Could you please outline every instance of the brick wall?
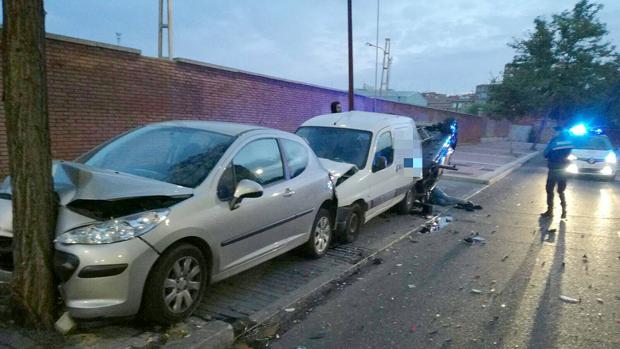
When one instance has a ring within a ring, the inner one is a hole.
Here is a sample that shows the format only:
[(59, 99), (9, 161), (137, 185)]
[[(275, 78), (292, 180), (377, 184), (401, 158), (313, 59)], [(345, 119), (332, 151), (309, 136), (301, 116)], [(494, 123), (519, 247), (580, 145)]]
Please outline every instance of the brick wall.
[[(329, 103), (338, 99), (346, 109), (347, 97), (346, 92), (182, 60), (172, 61), (141, 56), (138, 50), (115, 49), (111, 46), (50, 35), (47, 41), (49, 108), (53, 158), (58, 159), (72, 159), (96, 145), (126, 130), (148, 123), (171, 119), (197, 119), (231, 121), (256, 124), (293, 131), (304, 121), (313, 116), (329, 112)], [(477, 142), (486, 130), (486, 118), (385, 101), (377, 101), (377, 111), (410, 116), (419, 121), (437, 121), (456, 116), (460, 123), (460, 142)], [(0, 177), (8, 173), (8, 160), (3, 106), (0, 102)], [(357, 110), (373, 110), (373, 99), (356, 95), (355, 106)]]

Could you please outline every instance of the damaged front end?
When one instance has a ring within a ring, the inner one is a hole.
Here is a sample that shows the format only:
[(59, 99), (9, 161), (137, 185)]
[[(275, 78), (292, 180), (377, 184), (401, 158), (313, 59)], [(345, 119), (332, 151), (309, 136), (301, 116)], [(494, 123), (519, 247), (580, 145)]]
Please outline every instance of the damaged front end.
[[(157, 212), (170, 207), (189, 198), (194, 194), (192, 189), (143, 177), (131, 175), (109, 170), (98, 169), (78, 163), (61, 161), (54, 163), (52, 170), (54, 189), (58, 196), (59, 205), (56, 235), (58, 237), (67, 232), (78, 228), (96, 224), (149, 211)], [(7, 177), (0, 188), (0, 269), (12, 270), (12, 201), (10, 183), (11, 178)]]
[(456, 167), (450, 165), (450, 160), (452, 155), (456, 148), (458, 141), (458, 125), (456, 120), (450, 119), (440, 123), (429, 125), (418, 124), (418, 131), (421, 141), (423, 156), (423, 172), (422, 170), (423, 177), (415, 185), (417, 197), (418, 201), (427, 202), (430, 194), (437, 184), (444, 170), (457, 170)]

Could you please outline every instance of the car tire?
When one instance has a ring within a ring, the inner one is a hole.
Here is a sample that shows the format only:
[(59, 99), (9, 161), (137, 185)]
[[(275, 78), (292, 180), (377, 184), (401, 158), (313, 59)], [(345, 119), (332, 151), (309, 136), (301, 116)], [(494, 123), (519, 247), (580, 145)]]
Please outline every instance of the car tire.
[(199, 248), (191, 244), (181, 243), (170, 248), (157, 260), (150, 272), (144, 287), (140, 317), (147, 322), (168, 325), (181, 321), (191, 315), (202, 299), (208, 278), (208, 270), (207, 263), (203, 254)]
[(320, 208), (314, 220), (309, 240), (303, 245), (303, 251), (306, 256), (313, 258), (320, 258), (326, 253), (331, 243), (333, 227), (333, 221), (329, 211), (324, 208)]
[(408, 214), (412, 210), (414, 203), (415, 199), (413, 189), (414, 191), (413, 187), (412, 187), (407, 190), (407, 191), (404, 198), (402, 200), (397, 206), (397, 210), (399, 214)]
[(348, 218), (344, 229), (339, 235), (339, 241), (343, 243), (350, 243), (354, 242), (357, 238), (359, 234), (361, 227), (364, 222), (364, 216), (362, 208), (359, 204), (353, 204)]

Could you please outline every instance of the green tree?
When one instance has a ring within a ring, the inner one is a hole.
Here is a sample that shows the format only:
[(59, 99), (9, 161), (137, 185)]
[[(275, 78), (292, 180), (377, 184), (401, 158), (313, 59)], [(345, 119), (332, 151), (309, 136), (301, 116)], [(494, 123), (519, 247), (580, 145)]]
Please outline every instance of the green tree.
[(53, 328), (56, 299), (54, 289), (52, 267), (52, 235), (55, 230), (57, 204), (53, 190), (51, 171), (51, 156), (48, 120), (45, 46), (44, 12), (42, 0), (3, 0), (3, 17), (2, 58), (3, 96), (6, 115), (7, 137), (11, 178), (13, 213), (13, 243), (14, 269), (12, 283), (12, 307), (14, 319), (22, 325), (35, 328)]
[(502, 82), (491, 87), (490, 92), (490, 106), (494, 113), (510, 118), (529, 116), (564, 120), (584, 111), (610, 112), (614, 99), (614, 86), (619, 80), (620, 60), (614, 46), (605, 40), (607, 33), (606, 25), (600, 21), (597, 16), (603, 5), (592, 3), (588, 0), (579, 0), (571, 11), (565, 11), (552, 17), (551, 23), (540, 17), (534, 20), (534, 30), (528, 38), (516, 41), (510, 45), (517, 52), (512, 62), (506, 65)]

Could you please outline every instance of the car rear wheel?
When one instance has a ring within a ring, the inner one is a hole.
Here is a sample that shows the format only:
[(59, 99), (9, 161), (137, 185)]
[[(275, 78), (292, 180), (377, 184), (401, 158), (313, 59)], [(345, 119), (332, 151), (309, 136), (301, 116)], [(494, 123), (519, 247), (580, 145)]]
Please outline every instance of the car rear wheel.
[(186, 243), (182, 243), (172, 247), (161, 256), (153, 267), (145, 285), (141, 312), (141, 316), (145, 321), (166, 325), (175, 323), (184, 319), (191, 315), (200, 302), (207, 284), (207, 263), (200, 249), (195, 246)]
[(313, 258), (318, 258), (323, 256), (326, 252), (332, 240), (332, 228), (333, 226), (329, 211), (324, 208), (320, 208), (314, 221), (309, 240), (306, 243), (303, 248), (306, 255)]
[(351, 211), (348, 218), (344, 231), (340, 232), (339, 236), (339, 240), (344, 243), (350, 243), (356, 240), (359, 234), (359, 232), (364, 221), (363, 210), (359, 204), (353, 204), (351, 207)]
[(402, 200), (397, 206), (397, 209), (398, 213), (403, 214), (408, 214), (412, 210), (414, 202), (414, 196), (413, 187), (408, 189), (405, 195), (405, 196)]

